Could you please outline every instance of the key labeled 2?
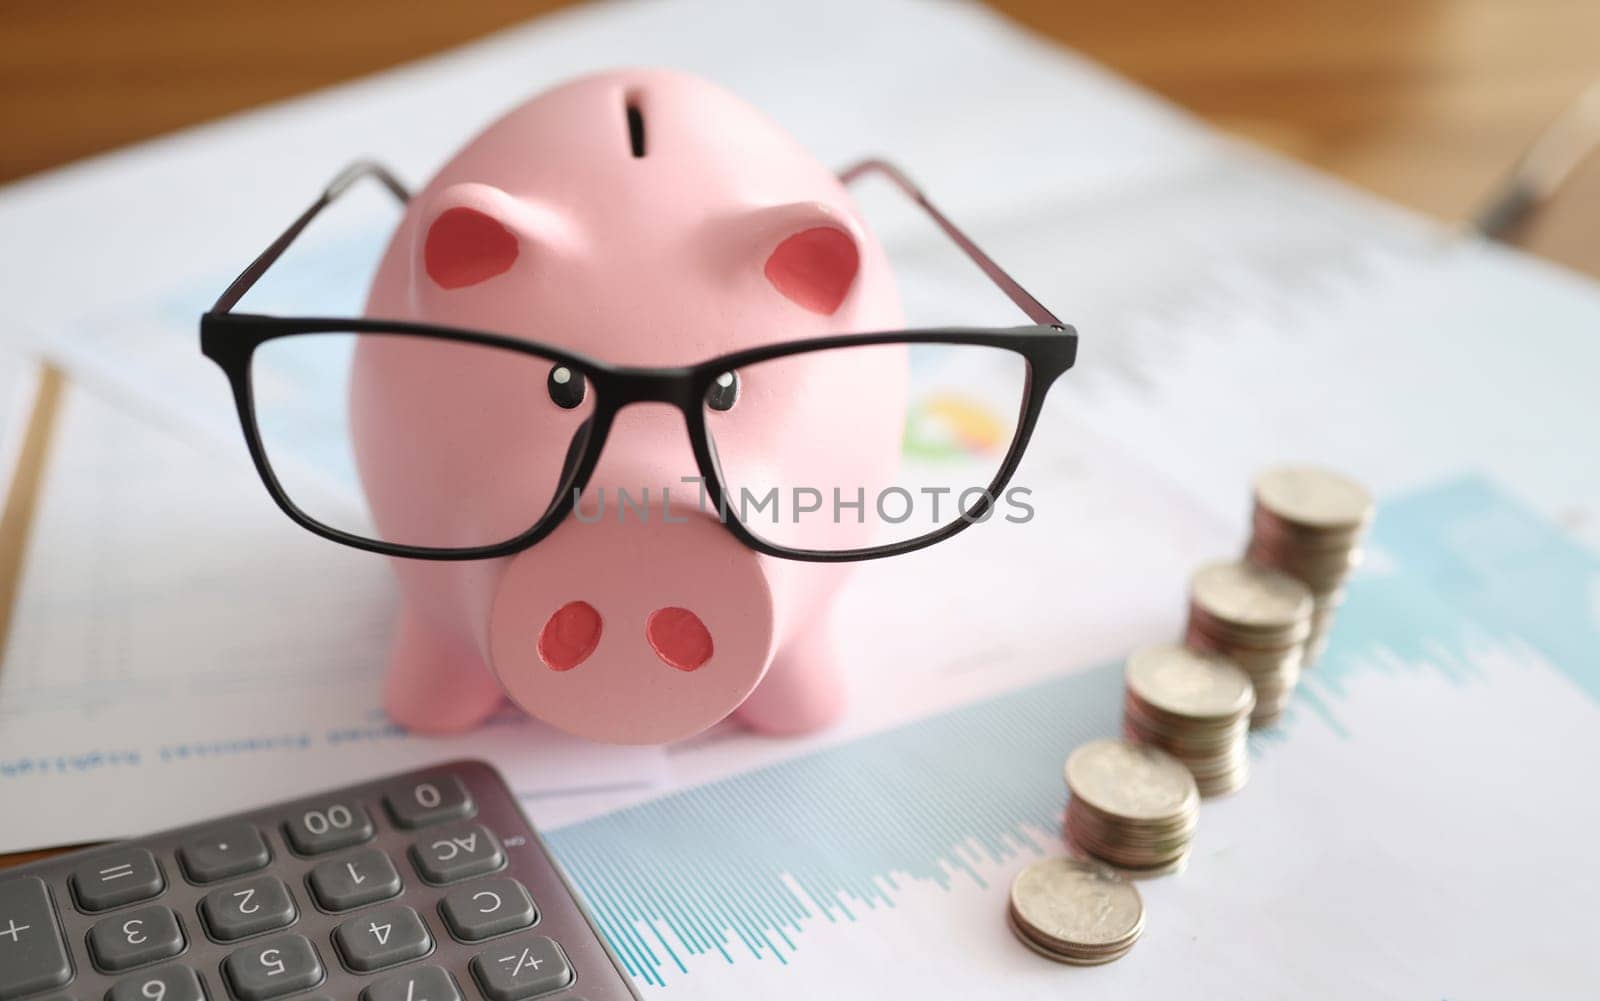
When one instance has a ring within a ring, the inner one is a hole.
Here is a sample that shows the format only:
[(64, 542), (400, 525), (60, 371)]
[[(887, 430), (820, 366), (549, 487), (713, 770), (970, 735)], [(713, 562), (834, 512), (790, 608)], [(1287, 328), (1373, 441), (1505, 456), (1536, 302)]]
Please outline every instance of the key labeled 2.
[(281, 880), (272, 876), (262, 876), (227, 885), (210, 892), (202, 899), (200, 910), (206, 929), (212, 938), (221, 941), (232, 941), (289, 925), (297, 918), (297, 909), (289, 889)]

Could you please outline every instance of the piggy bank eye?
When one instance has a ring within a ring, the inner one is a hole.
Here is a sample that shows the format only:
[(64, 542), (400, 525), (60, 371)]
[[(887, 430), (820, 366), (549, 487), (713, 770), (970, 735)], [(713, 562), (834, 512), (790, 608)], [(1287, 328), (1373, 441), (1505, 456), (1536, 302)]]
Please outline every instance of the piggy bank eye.
[(716, 377), (706, 394), (706, 404), (711, 410), (725, 412), (731, 409), (737, 400), (739, 389), (739, 382), (737, 374), (732, 372), (725, 372)]
[(585, 383), (582, 376), (567, 366), (558, 364), (552, 368), (547, 379), (547, 390), (552, 401), (558, 406), (564, 409), (574, 409), (581, 405), (585, 396)]

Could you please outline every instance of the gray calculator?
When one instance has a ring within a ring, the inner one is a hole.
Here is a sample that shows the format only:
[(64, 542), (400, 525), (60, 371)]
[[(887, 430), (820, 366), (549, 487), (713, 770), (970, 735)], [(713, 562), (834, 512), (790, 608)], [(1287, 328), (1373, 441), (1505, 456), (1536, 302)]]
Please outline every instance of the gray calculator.
[(0, 1001), (532, 1001), (624, 1001), (638, 996), (499, 774), (483, 762), (462, 761), (332, 791), (135, 840), (75, 852), (0, 873)]

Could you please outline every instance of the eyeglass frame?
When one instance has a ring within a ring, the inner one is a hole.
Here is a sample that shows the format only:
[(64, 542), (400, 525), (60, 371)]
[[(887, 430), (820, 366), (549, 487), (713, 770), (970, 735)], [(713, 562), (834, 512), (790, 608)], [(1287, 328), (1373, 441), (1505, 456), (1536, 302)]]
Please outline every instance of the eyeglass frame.
[[(249, 454), (270, 497), (291, 520), (317, 535), (346, 546), (386, 556), (435, 561), (470, 561), (510, 556), (534, 546), (568, 518), (597, 466), (615, 416), (632, 403), (666, 403), (682, 411), (706, 497), (715, 505), (724, 526), (747, 547), (769, 556), (808, 562), (855, 562), (901, 555), (944, 541), (985, 517), (1012, 478), (1034, 430), (1050, 386), (1076, 362), (1077, 333), (1020, 286), (931, 203), (901, 171), (881, 159), (866, 159), (838, 174), (844, 184), (871, 173), (884, 176), (917, 204), (1034, 323), (1004, 328), (952, 327), (831, 335), (746, 348), (687, 366), (653, 367), (620, 366), (530, 340), (498, 333), (407, 321), (366, 318), (282, 317), (233, 311), (241, 298), (265, 275), (312, 220), (355, 183), (371, 176), (407, 205), (412, 195), (385, 167), (371, 161), (358, 161), (342, 171), (307, 209), (233, 281), (200, 320), (200, 351), (222, 369), (229, 380)], [(511, 351), (568, 367), (590, 381), (595, 391), (595, 408), (568, 446), (565, 475), (551, 503), (528, 530), (504, 542), (479, 547), (424, 547), (368, 538), (322, 523), (301, 509), (280, 483), (263, 444), (250, 377), (254, 351), (264, 343), (288, 336), (328, 333), (368, 333), (443, 340)], [(724, 505), (725, 487), (705, 416), (704, 399), (719, 376), (763, 361), (826, 350), (890, 344), (945, 344), (1000, 348), (1022, 356), (1027, 366), (1018, 424), (1008, 451), (981, 500), (950, 523), (916, 538), (851, 550), (802, 549), (777, 545), (752, 532)]]

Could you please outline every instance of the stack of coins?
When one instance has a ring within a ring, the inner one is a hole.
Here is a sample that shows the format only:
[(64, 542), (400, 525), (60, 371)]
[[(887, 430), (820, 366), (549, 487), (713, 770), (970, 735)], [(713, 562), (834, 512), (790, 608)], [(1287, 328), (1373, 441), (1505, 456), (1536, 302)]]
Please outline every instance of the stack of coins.
[(1101, 739), (1078, 747), (1067, 759), (1064, 770), (1070, 796), (1065, 817), (1065, 837), (1080, 851), (1134, 875), (1157, 875), (1180, 869), (1187, 857), (1198, 818), (1200, 798), (1194, 778), (1183, 764), (1162, 750), (1125, 740)]
[(1277, 721), (1293, 693), (1299, 677), (1305, 642), (1311, 630), (1312, 594), (1302, 582), (1282, 572), (1241, 562), (1215, 562), (1202, 567), (1191, 577), (1189, 618), (1185, 641), (1192, 648), (1222, 654), (1245, 670), (1252, 680), (1256, 702), (1250, 718), (1252, 727), (1268, 726)]
[(1222, 796), (1243, 786), (1248, 776), (1247, 736), (1255, 700), (1251, 678), (1239, 667), (1221, 655), (1191, 650), (1175, 644), (1142, 648), (1128, 658), (1125, 673), (1124, 733), (1128, 738), (1166, 751), (1189, 768), (1202, 797)]
[(1097, 965), (1112, 962), (1129, 952), (1144, 928), (1144, 906), (1136, 888), (1102, 865), (1068, 858), (1052, 858), (1036, 862), (1020, 872), (1011, 885), (1009, 914), (1012, 929), (1025, 946), (1053, 960), (1076, 965)]
[(1357, 483), (1335, 472), (1309, 467), (1281, 466), (1267, 469), (1255, 479), (1252, 533), (1245, 557), (1251, 563), (1284, 571), (1306, 584), (1314, 598), (1311, 631), (1306, 643), (1305, 665), (1313, 664), (1322, 652), (1333, 616), (1344, 597), (1344, 584), (1362, 558), (1361, 543), (1375, 511), (1371, 496)]

